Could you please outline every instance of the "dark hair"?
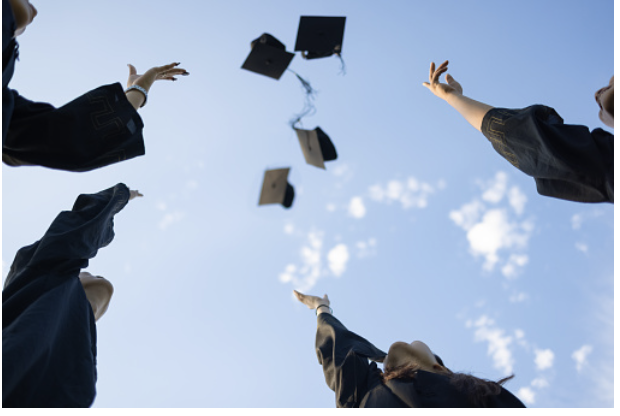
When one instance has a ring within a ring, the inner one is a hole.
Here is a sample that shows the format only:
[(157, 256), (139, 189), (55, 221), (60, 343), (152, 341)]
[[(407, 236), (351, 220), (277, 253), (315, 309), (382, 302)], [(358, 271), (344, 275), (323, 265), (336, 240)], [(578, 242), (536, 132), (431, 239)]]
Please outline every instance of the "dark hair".
[[(514, 377), (514, 374), (496, 381), (478, 378), (470, 374), (462, 373), (455, 373), (446, 368), (447, 372), (438, 374), (448, 377), (451, 383), (457, 390), (465, 395), (470, 404), (474, 407), (487, 407), (490, 396), (499, 395), (502, 390), (502, 385)], [(384, 383), (392, 379), (410, 380), (416, 377), (417, 372), (420, 368), (419, 366), (410, 364), (382, 372), (382, 378)]]

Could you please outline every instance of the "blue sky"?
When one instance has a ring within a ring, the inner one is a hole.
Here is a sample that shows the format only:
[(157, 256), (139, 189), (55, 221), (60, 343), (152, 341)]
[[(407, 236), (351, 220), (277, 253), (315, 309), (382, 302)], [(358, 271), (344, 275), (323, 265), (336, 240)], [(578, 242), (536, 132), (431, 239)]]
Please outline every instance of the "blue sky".
[[(142, 72), (152, 66), (178, 61), (192, 74), (174, 83), (156, 83), (141, 114), (145, 124), (146, 156), (92, 172), (77, 174), (32, 167), (3, 168), (3, 279), (18, 248), (38, 240), (57, 213), (71, 207), (78, 193), (97, 192), (121, 181), (145, 194), (116, 216), (116, 239), (93, 260), (88, 270), (112, 280), (116, 290), (108, 313), (98, 322), (98, 407), (334, 407), (334, 394), (325, 384), (314, 350), (315, 314), (293, 298), (292, 289), (330, 297), (335, 315), (348, 327), (386, 351), (392, 342), (422, 340), (441, 356), (448, 367), (493, 380), (514, 373), (516, 377), (505, 386), (531, 407), (613, 407), (613, 205), (572, 203), (538, 196), (533, 180), (512, 167), (459, 114), (424, 88), (430, 62), (450, 59), (450, 73), (462, 84), (465, 94), (494, 106), (517, 108), (539, 103), (554, 107), (567, 123), (602, 127), (593, 95), (613, 74), (613, 1), (387, 1), (382, 3), (353, 1), (262, 1), (165, 2), (113, 0), (94, 2), (61, 0), (35, 3), (40, 13), (20, 39), (20, 57), (11, 86), (28, 98), (61, 105), (99, 85), (126, 81), (128, 62)], [(348, 71), (342, 76), (336, 57), (306, 61), (297, 53), (290, 66), (316, 88), (316, 114), (303, 120), (304, 129), (320, 126), (332, 139), (340, 156), (323, 170), (305, 164), (297, 139), (287, 121), (303, 107), (303, 90), (290, 71), (278, 81), (239, 69), (250, 50), (249, 42), (267, 31), (293, 50), (300, 15), (347, 16), (342, 54)], [(296, 196), (291, 209), (257, 204), (264, 169), (289, 167)]]

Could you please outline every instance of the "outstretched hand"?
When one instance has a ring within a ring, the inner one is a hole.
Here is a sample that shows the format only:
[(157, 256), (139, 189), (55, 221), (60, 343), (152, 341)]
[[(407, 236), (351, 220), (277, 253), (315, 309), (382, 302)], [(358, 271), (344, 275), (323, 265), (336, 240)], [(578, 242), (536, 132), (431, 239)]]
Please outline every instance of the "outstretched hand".
[(186, 76), (190, 74), (184, 68), (175, 68), (181, 63), (174, 63), (166, 65), (151, 68), (143, 74), (138, 74), (136, 68), (132, 65), (128, 63), (129, 71), (129, 76), (127, 84), (127, 88), (134, 85), (138, 85), (148, 91), (156, 80), (167, 80), (176, 81), (175, 76), (181, 75)]
[(142, 195), (138, 190), (130, 190), (130, 195), (128, 201), (130, 201), (136, 197), (143, 197), (143, 193)]
[(323, 305), (329, 306), (331, 304), (326, 293), (323, 298), (316, 296), (309, 295), (305, 295), (295, 290), (294, 289), (294, 293), (298, 300), (309, 308), (311, 309), (315, 309), (320, 306)]
[(435, 68), (435, 63), (431, 62), (429, 74), (429, 82), (424, 82), (423, 85), (429, 89), (432, 93), (440, 98), (447, 100), (448, 96), (455, 93), (462, 95), (463, 90), (460, 84), (448, 73), (445, 77), (446, 83), (440, 83), (439, 80), (440, 76), (448, 70), (448, 59), (439, 66), (440, 67)]

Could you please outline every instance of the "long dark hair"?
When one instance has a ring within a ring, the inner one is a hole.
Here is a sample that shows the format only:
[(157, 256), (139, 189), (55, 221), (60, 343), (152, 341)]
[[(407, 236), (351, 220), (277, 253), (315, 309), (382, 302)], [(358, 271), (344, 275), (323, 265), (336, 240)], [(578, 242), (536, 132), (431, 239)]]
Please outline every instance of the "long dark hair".
[[(468, 401), (474, 407), (488, 407), (489, 397), (501, 394), (502, 385), (514, 377), (514, 374), (496, 381), (478, 378), (470, 374), (462, 373), (455, 373), (446, 368), (447, 373), (437, 373), (449, 378), (451, 383), (457, 390), (466, 395)], [(410, 380), (416, 377), (417, 372), (420, 368), (419, 366), (410, 364), (382, 372), (382, 378), (384, 383), (392, 379)]]

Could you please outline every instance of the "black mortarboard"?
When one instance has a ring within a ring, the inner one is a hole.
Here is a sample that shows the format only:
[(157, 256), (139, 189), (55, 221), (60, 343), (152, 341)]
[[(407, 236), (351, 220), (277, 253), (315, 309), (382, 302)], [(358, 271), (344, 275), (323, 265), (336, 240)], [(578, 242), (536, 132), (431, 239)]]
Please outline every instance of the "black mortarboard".
[(267, 170), (266, 169), (259, 201), (259, 205), (270, 204), (281, 204), (286, 208), (290, 208), (294, 198), (294, 189), (288, 182), (288, 175), (291, 168), (283, 168), (279, 169)]
[(328, 161), (335, 160), (337, 157), (336, 149), (328, 136), (318, 127), (313, 130), (306, 130), (295, 128), (303, 153), (307, 163), (317, 167), (325, 169), (324, 161)]
[(254, 72), (273, 78), (278, 80), (287, 68), (294, 56), (294, 54), (286, 51), (285, 45), (268, 33), (264, 33), (258, 38), (251, 42), (252, 49), (249, 55), (243, 64), (241, 68)]
[(295, 51), (302, 51), (302, 56), (307, 59), (312, 59), (326, 57), (330, 56), (335, 53), (340, 54), (342, 50), (342, 44), (346, 17), (330, 17), (308, 16), (301, 16), (296, 40)]

